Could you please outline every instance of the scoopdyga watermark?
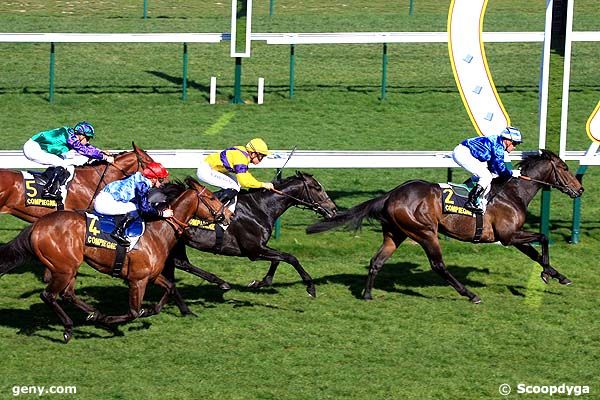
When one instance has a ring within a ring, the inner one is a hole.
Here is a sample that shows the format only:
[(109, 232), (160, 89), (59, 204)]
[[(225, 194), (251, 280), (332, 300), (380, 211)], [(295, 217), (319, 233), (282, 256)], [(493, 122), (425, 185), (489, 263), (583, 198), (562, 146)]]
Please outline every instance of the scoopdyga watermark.
[[(537, 395), (541, 394), (545, 395), (578, 396), (586, 395), (590, 394), (590, 387), (587, 385), (571, 385), (563, 383), (556, 385), (532, 385), (524, 383), (518, 383), (514, 392), (515, 394), (532, 395)], [(503, 396), (507, 396), (513, 392), (513, 389), (510, 384), (502, 383), (498, 387), (499, 393)]]

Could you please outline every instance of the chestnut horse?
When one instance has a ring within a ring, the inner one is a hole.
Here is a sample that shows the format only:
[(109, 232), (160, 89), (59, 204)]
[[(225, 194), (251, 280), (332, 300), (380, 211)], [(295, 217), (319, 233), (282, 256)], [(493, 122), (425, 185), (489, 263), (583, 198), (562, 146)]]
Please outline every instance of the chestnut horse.
[[(42, 217), (25, 229), (13, 240), (0, 248), (0, 274), (4, 274), (33, 256), (51, 271), (50, 281), (40, 297), (58, 316), (64, 327), (63, 339), (68, 342), (72, 336), (73, 322), (56, 300), (58, 296), (71, 303), (88, 314), (88, 320), (106, 324), (123, 323), (139, 317), (158, 314), (174, 289), (174, 284), (165, 278), (161, 274), (166, 259), (179, 237), (188, 220), (194, 216), (201, 219), (211, 221), (221, 221), (224, 217), (220, 201), (207, 189), (192, 179), (188, 179), (189, 190), (183, 186), (175, 200), (168, 202), (174, 213), (172, 218), (155, 220), (147, 223), (145, 232), (136, 245), (126, 256), (121, 276), (129, 284), (129, 310), (127, 314), (106, 316), (77, 297), (74, 292), (77, 272), (83, 260), (101, 273), (110, 274), (115, 255), (114, 250), (85, 246), (86, 220), (84, 213), (75, 211), (57, 211)], [(150, 281), (164, 288), (165, 292), (159, 303), (149, 309), (143, 309), (142, 304), (146, 287)]]
[[(81, 210), (89, 208), (93, 198), (106, 184), (143, 170), (146, 164), (154, 160), (147, 153), (132, 143), (133, 151), (123, 152), (115, 156), (114, 164), (109, 164), (105, 161), (95, 161), (89, 164), (76, 167), (72, 182), (70, 182), (64, 208), (68, 210)], [(28, 222), (32, 222), (45, 215), (54, 211), (56, 209), (37, 206), (25, 206), (25, 187), (22, 173), (18, 171), (0, 169), (0, 213), (8, 213)]]
[[(317, 233), (341, 226), (355, 230), (359, 228), (365, 218), (380, 221), (383, 232), (383, 243), (370, 262), (370, 268), (363, 297), (367, 300), (373, 299), (371, 293), (376, 275), (400, 244), (408, 237), (418, 243), (425, 251), (432, 269), (442, 276), (455, 290), (475, 303), (480, 303), (480, 298), (469, 290), (448, 271), (443, 260), (438, 236), (438, 232), (459, 240), (469, 242), (473, 241), (476, 228), (475, 217), (456, 214), (442, 214), (442, 190), (438, 184), (413, 179), (401, 185), (384, 195), (357, 205), (329, 220), (314, 224), (307, 228), (307, 233)], [(574, 198), (583, 194), (583, 187), (560, 158), (550, 151), (543, 150), (539, 153), (525, 157), (520, 164), (522, 179), (511, 179), (507, 181), (493, 180), (490, 197), (483, 219), (483, 231), (480, 242), (488, 243), (499, 242), (506, 246), (511, 245), (544, 267), (540, 275), (546, 284), (551, 276), (563, 284), (571, 284), (570, 280), (552, 268), (549, 261), (548, 238), (543, 234), (522, 230), (526, 217), (528, 204), (543, 186), (552, 186)], [(542, 252), (541, 256), (531, 243), (540, 242)]]

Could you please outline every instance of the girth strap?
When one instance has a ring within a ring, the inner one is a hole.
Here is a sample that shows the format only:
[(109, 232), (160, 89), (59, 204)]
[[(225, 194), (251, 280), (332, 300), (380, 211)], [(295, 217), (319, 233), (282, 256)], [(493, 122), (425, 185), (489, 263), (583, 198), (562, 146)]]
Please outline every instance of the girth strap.
[(483, 230), (483, 216), (480, 212), (475, 214), (476, 226), (475, 233), (473, 238), (473, 242), (478, 243), (480, 242), (482, 236)]

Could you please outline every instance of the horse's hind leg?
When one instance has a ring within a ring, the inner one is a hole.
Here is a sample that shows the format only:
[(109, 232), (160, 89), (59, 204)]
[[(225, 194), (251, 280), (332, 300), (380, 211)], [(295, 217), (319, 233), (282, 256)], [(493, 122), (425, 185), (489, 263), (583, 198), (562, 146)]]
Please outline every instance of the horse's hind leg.
[(248, 283), (248, 287), (255, 288), (267, 287), (272, 285), (273, 278), (280, 263), (279, 261), (271, 261), (271, 263), (270, 267), (268, 271), (265, 275), (260, 281), (254, 280), (249, 284)]
[(165, 304), (167, 303), (171, 295), (173, 295), (174, 299), (183, 315), (188, 315), (195, 316), (188, 307), (181, 295), (177, 290), (175, 284), (168, 279), (163, 276), (164, 275), (159, 275), (154, 282), (157, 285), (164, 288), (165, 292), (162, 297), (160, 301), (154, 307), (153, 311), (148, 313), (143, 317), (160, 313)]
[(47, 287), (40, 295), (41, 300), (45, 303), (52, 309), (62, 322), (64, 329), (63, 334), (63, 338), (66, 344), (72, 337), (73, 322), (56, 300), (58, 293), (62, 292), (71, 280), (73, 276), (69, 274), (54, 273)]
[(372, 290), (374, 286), (376, 276), (382, 268), (384, 264), (392, 255), (400, 244), (406, 239), (406, 235), (402, 233), (398, 233), (395, 235), (388, 231), (384, 231), (383, 242), (376, 254), (371, 258), (369, 271), (363, 295), (363, 299), (368, 300), (372, 300)]
[(95, 321), (102, 318), (104, 316), (97, 309), (90, 305), (85, 302), (75, 295), (75, 289), (76, 277), (73, 277), (69, 283), (66, 289), (62, 292), (61, 296), (65, 301), (69, 302), (84, 312), (88, 314), (86, 321)]
[(147, 311), (142, 309), (142, 303), (148, 281), (148, 277), (138, 280), (129, 280), (129, 309), (130, 307), (129, 314), (105, 316), (99, 321), (108, 324), (124, 323), (143, 316)]
[(254, 281), (248, 285), (249, 287), (258, 288), (265, 286), (270, 286), (274, 275), (280, 262), (285, 262), (293, 266), (306, 286), (307, 293), (312, 297), (316, 297), (316, 288), (311, 277), (304, 269), (297, 258), (291, 254), (279, 251), (265, 246), (264, 248), (260, 249), (259, 258), (265, 260), (271, 261), (271, 265), (265, 277), (259, 282)]
[(469, 298), (472, 302), (477, 304), (481, 302), (480, 298), (469, 290), (448, 271), (443, 260), (438, 238), (436, 232), (431, 232), (431, 234), (420, 237), (414, 239), (418, 241), (425, 251), (430, 262), (431, 268), (441, 276), (460, 294)]

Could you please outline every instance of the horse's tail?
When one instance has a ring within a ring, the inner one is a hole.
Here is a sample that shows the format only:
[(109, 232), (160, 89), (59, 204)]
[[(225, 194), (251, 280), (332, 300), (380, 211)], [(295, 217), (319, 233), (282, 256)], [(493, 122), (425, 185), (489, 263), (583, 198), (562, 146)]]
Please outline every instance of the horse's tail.
[(23, 230), (18, 236), (6, 244), (1, 246), (0, 247), (0, 277), (15, 268), (30, 260), (33, 254), (30, 243), (30, 236), (32, 228), (32, 224)]
[(389, 192), (380, 197), (366, 201), (338, 214), (331, 218), (314, 224), (307, 227), (306, 232), (309, 234), (318, 233), (333, 229), (338, 227), (343, 226), (345, 230), (354, 231), (358, 230), (361, 226), (365, 218), (382, 222), (386, 220), (383, 214), (385, 204), (391, 193)]

